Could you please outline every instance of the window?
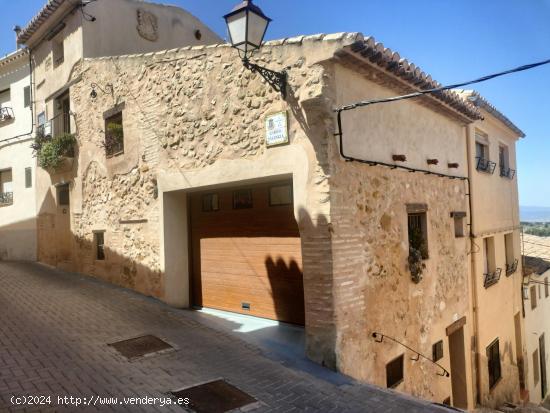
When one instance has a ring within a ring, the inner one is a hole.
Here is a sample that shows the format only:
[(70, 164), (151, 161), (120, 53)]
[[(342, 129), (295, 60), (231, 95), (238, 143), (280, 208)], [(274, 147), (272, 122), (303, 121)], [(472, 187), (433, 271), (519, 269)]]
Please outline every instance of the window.
[(499, 348), (499, 340), (497, 339), (486, 348), (488, 362), (489, 382), (489, 387), (492, 388), (497, 384), (501, 377), (501, 368)]
[(292, 205), (293, 201), (293, 190), (291, 184), (284, 184), (280, 185), (276, 185), (269, 188), (269, 206), (279, 206)]
[(237, 190), (233, 192), (233, 209), (247, 209), (253, 207), (252, 192), (250, 189), (245, 189), (243, 190)]
[(505, 235), (505, 245), (506, 267), (506, 271), (507, 275), (511, 275), (517, 271), (518, 261), (515, 257), (514, 248), (514, 233), (510, 233)]
[(464, 212), (453, 212), (452, 211), (451, 216), (454, 220), (454, 224), (455, 238), (461, 238), (465, 236), (465, 229), (464, 220), (465, 222), (466, 213)]
[(501, 169), (501, 170), (509, 168), (509, 151), (507, 146), (503, 144), (499, 145), (499, 165)]
[(476, 169), (479, 171), (485, 172), (493, 174), (496, 166), (495, 162), (490, 161), (490, 156), (488, 140), (488, 136), (478, 131), (476, 133), (476, 162), (477, 160)]
[(443, 342), (442, 340), (432, 345), (432, 360), (435, 362), (443, 358), (444, 355)]
[(9, 121), (13, 119), (14, 117), (13, 111), (11, 107), (11, 103), (10, 88), (5, 90), (0, 90), (0, 122)]
[(549, 285), (548, 278), (545, 278), (545, 296), (546, 298), (549, 297), (550, 293), (549, 289)]
[(31, 91), (30, 86), (26, 86), (25, 88), (24, 86), (24, 106), (25, 108), (30, 107), (31, 103)]
[(404, 377), (404, 357), (405, 356), (401, 355), (386, 365), (386, 369), (387, 387), (390, 388), (394, 388), (398, 386), (403, 381)]
[(537, 306), (537, 290), (535, 285), (534, 285), (530, 287), (530, 293), (531, 309), (534, 310)]
[(409, 250), (409, 254), (419, 253), (424, 260), (429, 258), (428, 241), (427, 210), (427, 206), (423, 204), (407, 204), (408, 218), (408, 228)]
[(219, 198), (218, 194), (214, 193), (213, 194), (209, 194), (203, 195), (202, 200), (202, 211), (205, 212), (211, 212), (218, 211), (219, 209)]
[(95, 259), (101, 261), (105, 260), (105, 256), (104, 235), (104, 231), (95, 231), (94, 234), (95, 255)]
[(25, 167), (25, 188), (31, 188), (32, 186), (32, 169), (31, 167), (27, 167), (26, 169)]
[(52, 51), (53, 63), (54, 67), (56, 67), (60, 65), (64, 62), (64, 43), (62, 35), (52, 40)]
[(533, 370), (534, 386), (538, 385), (540, 379), (540, 375), (539, 364), (540, 363), (539, 356), (539, 352), (537, 348), (533, 353), (532, 358), (533, 366)]
[(480, 158), (485, 160), (489, 160), (489, 148), (487, 144), (477, 141), (476, 144), (476, 158)]
[(104, 144), (106, 152), (106, 157), (111, 157), (120, 154), (124, 152), (124, 139), (123, 118), (122, 111), (121, 110), (111, 115), (105, 116), (105, 140)]
[(494, 237), (487, 237), (483, 239), (483, 247), (484, 257), (483, 261), (484, 265), (484, 287), (487, 288), (497, 283), (500, 279), (502, 269), (496, 267), (495, 248), (495, 241)]
[(13, 204), (13, 190), (12, 169), (0, 170), (0, 206), (8, 206)]
[(69, 206), (70, 204), (70, 197), (69, 186), (68, 184), (64, 184), (57, 187), (57, 191), (58, 203), (59, 206)]

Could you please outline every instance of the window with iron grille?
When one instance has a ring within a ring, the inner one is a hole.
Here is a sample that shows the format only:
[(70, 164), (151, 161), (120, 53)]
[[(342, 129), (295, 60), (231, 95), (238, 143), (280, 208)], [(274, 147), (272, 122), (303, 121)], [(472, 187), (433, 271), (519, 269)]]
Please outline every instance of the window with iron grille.
[(98, 231), (94, 233), (95, 255), (95, 259), (99, 261), (101, 261), (105, 260), (105, 254), (104, 235), (104, 231)]
[(501, 366), (499, 346), (499, 340), (497, 339), (486, 348), (488, 364), (489, 380), (489, 387), (492, 388), (497, 384), (501, 377)]
[(106, 152), (106, 157), (111, 157), (120, 154), (124, 152), (124, 139), (123, 118), (122, 111), (106, 118), (105, 119), (105, 140), (104, 144)]
[(26, 86), (25, 88), (24, 86), (24, 106), (25, 108), (30, 107), (31, 103), (31, 93), (30, 86)]
[(404, 378), (404, 355), (401, 355), (387, 364), (386, 368), (387, 388), (396, 388), (399, 384), (403, 382)]
[(443, 358), (444, 355), (443, 342), (442, 340), (432, 345), (432, 360), (435, 362)]
[(214, 212), (219, 210), (219, 197), (217, 193), (213, 193), (211, 194), (206, 194), (202, 196), (202, 211), (205, 212)]
[(534, 310), (537, 306), (537, 290), (535, 285), (532, 285), (530, 289), (530, 293), (531, 309)]
[(533, 353), (532, 355), (533, 369), (533, 373), (534, 385), (537, 386), (539, 382), (540, 378), (539, 363), (540, 363), (539, 356), (539, 352), (537, 348)]
[(8, 206), (13, 204), (13, 186), (12, 169), (7, 169), (5, 170), (0, 170), (0, 206)]
[(65, 185), (61, 185), (57, 187), (58, 205), (61, 206), (69, 206), (70, 204), (70, 197), (69, 186), (70, 185), (66, 184)]
[(427, 216), (426, 212), (420, 212), (416, 213), (408, 213), (408, 228), (409, 250), (419, 251), (423, 260), (430, 258), (429, 257), (428, 244)]
[(545, 278), (545, 297), (548, 297), (550, 294), (549, 287), (549, 283), (548, 278)]
[(27, 167), (26, 169), (25, 167), (25, 188), (31, 188), (32, 186), (32, 169), (31, 167)]

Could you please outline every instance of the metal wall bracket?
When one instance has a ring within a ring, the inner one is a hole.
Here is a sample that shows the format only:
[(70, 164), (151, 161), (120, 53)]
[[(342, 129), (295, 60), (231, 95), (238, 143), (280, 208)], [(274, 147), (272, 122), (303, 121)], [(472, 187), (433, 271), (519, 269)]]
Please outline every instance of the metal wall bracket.
[(283, 99), (286, 99), (287, 80), (288, 76), (286, 71), (278, 72), (269, 69), (250, 62), (248, 59), (243, 59), (243, 65), (248, 69), (255, 73), (259, 73), (273, 89), (281, 93)]

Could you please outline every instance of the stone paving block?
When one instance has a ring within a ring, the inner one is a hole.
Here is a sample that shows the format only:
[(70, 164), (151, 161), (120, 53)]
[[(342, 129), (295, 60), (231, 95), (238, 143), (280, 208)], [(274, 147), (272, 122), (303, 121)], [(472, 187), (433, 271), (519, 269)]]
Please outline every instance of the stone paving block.
[[(57, 404), (57, 396), (93, 397), (164, 397), (168, 392), (219, 378), (224, 378), (262, 403), (254, 412), (444, 412), (449, 410), (370, 386), (355, 383), (341, 387), (267, 357), (256, 347), (224, 332), (203, 325), (192, 318), (189, 311), (173, 309), (159, 302), (130, 291), (83, 276), (55, 270), (37, 264), (0, 262), (0, 316), (7, 321), (0, 324), (0, 412), (18, 411), (71, 412), (79, 411), (104, 412), (155, 412), (161, 410), (159, 406), (132, 406), (124, 405), (75, 407), (53, 405), (49, 407), (12, 406), (9, 400), (12, 395), (51, 395)], [(128, 362), (107, 345), (118, 340), (136, 337), (144, 334), (153, 334), (177, 347), (177, 351)], [(179, 406), (166, 406), (162, 412), (185, 412)]]

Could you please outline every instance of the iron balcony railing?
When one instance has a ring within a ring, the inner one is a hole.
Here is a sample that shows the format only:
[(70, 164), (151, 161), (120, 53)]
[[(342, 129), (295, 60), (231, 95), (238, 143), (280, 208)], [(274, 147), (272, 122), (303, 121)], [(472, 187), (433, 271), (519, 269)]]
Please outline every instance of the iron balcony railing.
[(14, 119), (14, 113), (11, 107), (0, 107), (0, 122), (2, 122), (9, 121)]
[(65, 133), (71, 133), (71, 119), (69, 113), (60, 113), (51, 119), (47, 121), (43, 124), (37, 127), (38, 131), (45, 136), (57, 136), (61, 135)]
[(496, 167), (496, 163), (484, 158), (480, 157), (476, 157), (477, 162), (476, 169), (479, 171), (484, 172), (489, 174), (493, 174), (494, 172)]
[(0, 191), (0, 206), (5, 206), (14, 204), (13, 203), (13, 192), (7, 192), (1, 193)]
[(499, 282), (501, 276), (502, 270), (501, 268), (497, 268), (494, 272), (485, 273), (484, 276), (484, 287), (487, 288)]
[(507, 178), (511, 180), (514, 179), (516, 172), (516, 170), (501, 165), (500, 168), (500, 176), (503, 177)]
[(506, 275), (509, 276), (513, 274), (517, 271), (519, 262), (516, 258), (512, 264), (506, 264)]

